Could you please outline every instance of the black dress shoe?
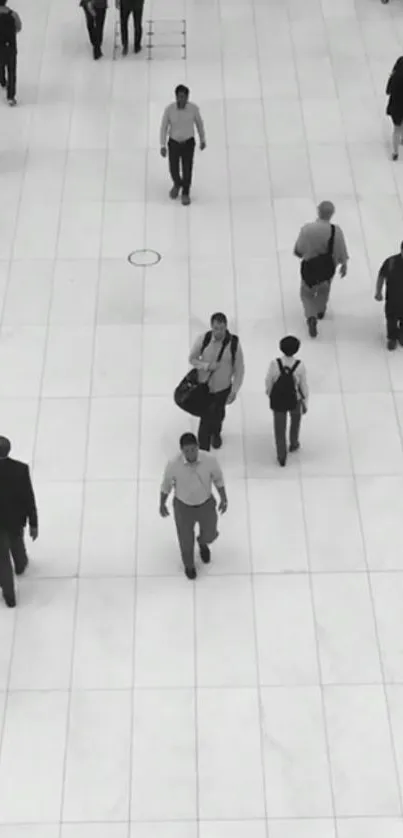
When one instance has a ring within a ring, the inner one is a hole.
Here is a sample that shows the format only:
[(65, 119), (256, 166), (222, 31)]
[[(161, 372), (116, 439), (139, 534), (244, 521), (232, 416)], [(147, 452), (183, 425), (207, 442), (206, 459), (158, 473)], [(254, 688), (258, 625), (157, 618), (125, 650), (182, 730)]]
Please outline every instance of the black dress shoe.
[(142, 47), (141, 44), (135, 44), (134, 50), (135, 54), (137, 54), (141, 51)]
[(217, 434), (212, 436), (211, 444), (214, 449), (220, 449), (222, 446), (222, 439), (221, 434)]
[(298, 451), (300, 447), (300, 442), (294, 444), (290, 444), (289, 451), (292, 453)]
[(286, 464), (286, 458), (278, 458), (278, 462), (281, 467), (284, 467)]
[(211, 559), (211, 554), (210, 550), (208, 546), (200, 543), (200, 538), (197, 538), (199, 546), (200, 556), (203, 563), (206, 564), (210, 563)]
[(25, 572), (28, 566), (28, 562), (26, 562), (26, 564), (21, 568), (17, 570), (16, 568), (15, 571), (15, 572), (17, 576), (22, 576)]
[(325, 316), (325, 311), (318, 313), (317, 318), (319, 320), (323, 320)]
[(195, 568), (185, 568), (185, 573), (186, 577), (190, 580), (195, 580), (197, 576), (197, 573)]
[(389, 351), (391, 351), (395, 350), (397, 345), (397, 341), (395, 340), (390, 340), (390, 338), (387, 342), (387, 347)]

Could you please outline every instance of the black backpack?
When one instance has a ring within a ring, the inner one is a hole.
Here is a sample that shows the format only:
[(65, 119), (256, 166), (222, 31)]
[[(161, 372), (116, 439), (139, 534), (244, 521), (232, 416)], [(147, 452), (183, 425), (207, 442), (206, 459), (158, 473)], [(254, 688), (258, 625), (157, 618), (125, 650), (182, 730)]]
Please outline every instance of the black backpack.
[(0, 12), (0, 47), (5, 47), (7, 46), (16, 47), (16, 22), (13, 13), (9, 8), (4, 11)]
[(298, 403), (297, 389), (294, 377), (294, 373), (301, 361), (296, 361), (292, 367), (284, 366), (280, 359), (276, 359), (280, 370), (280, 375), (274, 383), (270, 395), (270, 406), (273, 411), (284, 413), (292, 411), (297, 407)]

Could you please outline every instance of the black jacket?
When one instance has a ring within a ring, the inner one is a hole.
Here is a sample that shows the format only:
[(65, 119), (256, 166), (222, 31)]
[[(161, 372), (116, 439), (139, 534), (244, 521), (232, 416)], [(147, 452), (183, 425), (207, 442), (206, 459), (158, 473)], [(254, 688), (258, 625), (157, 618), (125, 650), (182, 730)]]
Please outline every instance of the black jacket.
[(392, 72), (387, 85), (386, 93), (389, 97), (386, 113), (391, 117), (394, 124), (399, 126), (403, 121), (403, 75)]
[(31, 527), (36, 528), (38, 524), (36, 504), (28, 465), (16, 460), (7, 457), (0, 460), (0, 529), (13, 533), (18, 532), (24, 527), (28, 520)]

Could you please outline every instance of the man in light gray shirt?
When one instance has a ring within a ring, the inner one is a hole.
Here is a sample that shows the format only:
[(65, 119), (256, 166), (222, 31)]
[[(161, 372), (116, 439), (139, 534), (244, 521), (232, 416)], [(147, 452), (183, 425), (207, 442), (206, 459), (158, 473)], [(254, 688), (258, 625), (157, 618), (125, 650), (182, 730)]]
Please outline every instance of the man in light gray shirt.
[(217, 504), (212, 491), (213, 485), (220, 497), (219, 512), (226, 513), (228, 503), (222, 471), (215, 457), (207, 452), (199, 451), (196, 437), (191, 433), (184, 433), (179, 440), (181, 453), (167, 464), (162, 481), (160, 496), (160, 515), (164, 518), (168, 516), (167, 499), (174, 489), (174, 500), (173, 504), (175, 521), (182, 559), (187, 577), (192, 580), (196, 578), (194, 555), (195, 528), (197, 523), (199, 529), (198, 542), (201, 560), (205, 564), (209, 564), (211, 556), (209, 546), (218, 538), (217, 523)]
[(331, 288), (331, 283), (337, 267), (340, 267), (340, 276), (345, 277), (347, 272), (348, 254), (344, 236), (340, 227), (330, 223), (336, 209), (331, 201), (322, 201), (318, 207), (318, 215), (316, 220), (306, 224), (302, 227), (294, 248), (294, 253), (301, 261), (301, 299), (311, 338), (317, 336), (317, 321), (324, 318)]
[(173, 182), (173, 186), (170, 192), (170, 197), (175, 200), (182, 189), (182, 205), (190, 205), (190, 193), (195, 145), (195, 125), (199, 134), (201, 151), (206, 148), (206, 142), (204, 126), (199, 109), (196, 105), (188, 101), (189, 95), (189, 89), (184, 85), (178, 85), (175, 90), (176, 101), (165, 108), (161, 124), (160, 137), (161, 157), (167, 157), (167, 139), (168, 141), (168, 154), (170, 174)]

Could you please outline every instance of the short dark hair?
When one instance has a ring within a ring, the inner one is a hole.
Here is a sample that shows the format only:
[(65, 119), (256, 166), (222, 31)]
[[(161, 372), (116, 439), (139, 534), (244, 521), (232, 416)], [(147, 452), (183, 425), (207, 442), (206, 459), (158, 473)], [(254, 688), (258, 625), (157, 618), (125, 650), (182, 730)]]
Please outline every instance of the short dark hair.
[(183, 93), (188, 96), (190, 91), (189, 92), (189, 88), (185, 85), (183, 84), (179, 84), (175, 89), (175, 93), (176, 97), (179, 93)]
[(5, 6), (7, 4), (7, 0), (0, 0), (0, 6)]
[(185, 433), (181, 435), (179, 442), (180, 447), (181, 449), (188, 445), (198, 445), (197, 439), (195, 435), (193, 433), (189, 432), (185, 432)]
[[(10, 452), (11, 448), (11, 444), (9, 439), (5, 437), (1, 436), (0, 437), (0, 458), (4, 458), (8, 456)], [(0, 4), (1, 4), (1, 0), (0, 0)]]
[(215, 312), (215, 313), (211, 315), (210, 321), (211, 325), (215, 322), (222, 323), (226, 325), (227, 327), (228, 323), (228, 322), (227, 318), (225, 314), (221, 312)]
[(287, 357), (291, 357), (297, 353), (300, 347), (300, 340), (293, 336), (285, 336), (280, 342), (279, 347), (282, 353)]

